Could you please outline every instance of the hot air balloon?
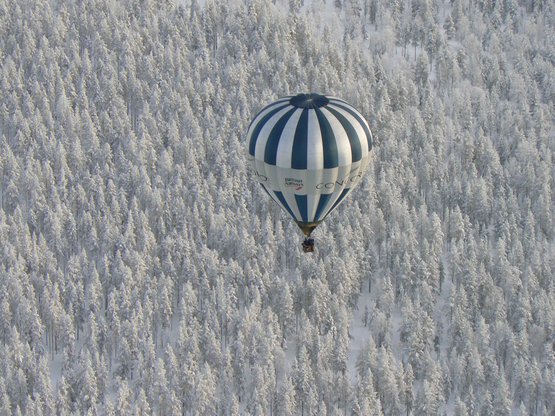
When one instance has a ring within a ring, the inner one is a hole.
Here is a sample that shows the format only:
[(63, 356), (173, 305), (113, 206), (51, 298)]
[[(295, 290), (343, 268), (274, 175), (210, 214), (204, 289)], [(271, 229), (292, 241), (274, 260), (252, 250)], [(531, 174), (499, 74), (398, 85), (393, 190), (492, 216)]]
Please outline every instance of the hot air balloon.
[(283, 97), (263, 108), (252, 120), (247, 133), (249, 162), (251, 175), (278, 205), (293, 218), (305, 235), (303, 246), (304, 252), (313, 252), (315, 242), (311, 237), (312, 232), (345, 198), (360, 181), (369, 164), (372, 141), (372, 134), (364, 117), (354, 108), (343, 100), (314, 93)]

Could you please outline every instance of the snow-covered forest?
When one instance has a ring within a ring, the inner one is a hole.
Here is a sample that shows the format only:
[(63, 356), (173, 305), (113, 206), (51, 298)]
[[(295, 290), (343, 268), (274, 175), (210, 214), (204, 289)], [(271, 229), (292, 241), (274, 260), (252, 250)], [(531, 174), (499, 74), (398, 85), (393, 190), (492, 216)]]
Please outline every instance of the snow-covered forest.
[[(394, 415), (555, 415), (555, 3), (551, 0), (183, 0), (20, 0), (0, 1), (0, 415)], [(302, 254), (300, 230), (247, 174), (245, 132), (257, 110), (280, 96), (311, 91), (331, 94), (351, 102), (368, 119), (375, 137), (372, 167), (357, 190), (315, 232), (317, 252)]]

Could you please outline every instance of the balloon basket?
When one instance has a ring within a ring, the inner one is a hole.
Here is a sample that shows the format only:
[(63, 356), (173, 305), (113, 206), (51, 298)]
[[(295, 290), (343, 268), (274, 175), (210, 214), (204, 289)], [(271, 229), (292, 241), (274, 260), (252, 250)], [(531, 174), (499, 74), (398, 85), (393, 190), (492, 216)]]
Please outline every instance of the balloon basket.
[(314, 252), (315, 248), (314, 243), (314, 239), (312, 238), (305, 238), (302, 244), (303, 252), (307, 253), (311, 253)]

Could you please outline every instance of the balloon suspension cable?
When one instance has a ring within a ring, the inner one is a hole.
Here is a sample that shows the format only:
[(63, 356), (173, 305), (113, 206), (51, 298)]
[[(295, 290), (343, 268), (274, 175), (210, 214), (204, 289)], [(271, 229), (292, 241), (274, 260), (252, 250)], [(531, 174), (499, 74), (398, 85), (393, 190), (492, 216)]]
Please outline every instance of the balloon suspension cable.
[(320, 222), (310, 223), (297, 222), (297, 224), (303, 233), (307, 238), (310, 238), (311, 234)]

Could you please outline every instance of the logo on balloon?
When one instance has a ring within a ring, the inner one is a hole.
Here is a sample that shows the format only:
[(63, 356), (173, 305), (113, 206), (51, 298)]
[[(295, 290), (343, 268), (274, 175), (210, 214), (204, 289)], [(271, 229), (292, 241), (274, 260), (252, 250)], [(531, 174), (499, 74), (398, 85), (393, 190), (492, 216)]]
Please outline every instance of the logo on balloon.
[(290, 178), (285, 178), (285, 186), (288, 187), (294, 187), (296, 191), (298, 191), (302, 189), (304, 185), (302, 179)]
[(356, 175), (348, 176), (344, 178), (341, 180), (337, 180), (334, 182), (323, 182), (316, 185), (316, 189), (320, 190), (323, 189), (329, 190), (337, 186), (347, 186), (356, 182), (362, 177), (363, 172), (358, 172)]
[(268, 177), (262, 174), (261, 174), (256, 170), (254, 170), (254, 175), (257, 181), (258, 180), (260, 182), (264, 182), (268, 181)]

